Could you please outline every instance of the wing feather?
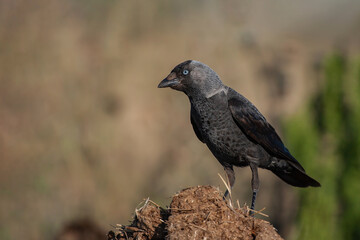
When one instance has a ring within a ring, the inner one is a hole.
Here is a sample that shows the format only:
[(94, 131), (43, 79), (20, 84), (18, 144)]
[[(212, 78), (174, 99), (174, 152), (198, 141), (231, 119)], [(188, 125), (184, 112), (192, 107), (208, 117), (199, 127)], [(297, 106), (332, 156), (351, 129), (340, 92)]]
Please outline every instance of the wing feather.
[(247, 136), (250, 140), (260, 145), (269, 153), (274, 156), (279, 158), (288, 160), (293, 163), (296, 167), (303, 171), (304, 171), (303, 167), (300, 164), (290, 153), (283, 143), (273, 127), (267, 122), (265, 118), (257, 109), (251, 102), (244, 97), (233, 90), (231, 90), (237, 94), (231, 94), (228, 101), (230, 111), (231, 111), (233, 118), (238, 126)]

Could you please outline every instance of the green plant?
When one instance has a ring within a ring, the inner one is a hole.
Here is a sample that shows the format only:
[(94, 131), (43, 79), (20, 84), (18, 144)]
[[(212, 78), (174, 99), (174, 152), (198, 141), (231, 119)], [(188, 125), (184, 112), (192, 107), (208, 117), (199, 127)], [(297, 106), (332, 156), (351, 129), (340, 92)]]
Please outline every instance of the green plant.
[(301, 190), (300, 197), (300, 205), (298, 217), (299, 225), (299, 239), (360, 239), (360, 230), (357, 225), (360, 221), (360, 184), (360, 152), (358, 146), (360, 146), (360, 66), (358, 62), (350, 63), (343, 55), (335, 54), (325, 59), (322, 70), (322, 85), (310, 102), (300, 113), (285, 124), (285, 134), (294, 155), (300, 159), (309, 173), (321, 182), (322, 186), (320, 189), (311, 189)]

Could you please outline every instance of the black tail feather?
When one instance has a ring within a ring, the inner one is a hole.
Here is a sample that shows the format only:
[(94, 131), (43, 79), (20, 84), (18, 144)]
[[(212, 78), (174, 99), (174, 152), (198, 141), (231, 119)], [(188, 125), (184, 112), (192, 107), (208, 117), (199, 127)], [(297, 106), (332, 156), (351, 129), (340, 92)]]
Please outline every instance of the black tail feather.
[(294, 167), (289, 171), (290, 170), (285, 171), (282, 169), (271, 169), (271, 171), (275, 174), (281, 179), (287, 183), (293, 186), (300, 187), (310, 187), (308, 186), (316, 187), (320, 187), (321, 185), (320, 183), (306, 174), (305, 172)]

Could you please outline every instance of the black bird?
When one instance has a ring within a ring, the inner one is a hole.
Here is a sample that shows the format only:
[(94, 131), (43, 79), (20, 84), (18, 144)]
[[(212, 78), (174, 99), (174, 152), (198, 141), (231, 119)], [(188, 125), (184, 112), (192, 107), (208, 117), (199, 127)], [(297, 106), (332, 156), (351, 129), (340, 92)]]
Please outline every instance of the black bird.
[[(272, 126), (268, 123), (264, 117), (252, 103), (242, 95), (231, 88), (223, 84), (218, 75), (208, 66), (200, 62), (192, 60), (188, 60), (176, 66), (171, 72), (157, 87), (162, 88), (169, 87), (176, 90), (184, 92), (189, 98), (191, 105), (191, 123), (198, 138), (201, 142), (205, 143), (216, 158), (224, 168), (228, 178), (231, 188), (235, 181), (235, 175), (233, 170), (233, 166), (242, 167), (250, 166), (252, 173), (252, 179), (251, 184), (253, 193), (251, 207), (253, 211), (259, 186), (258, 167), (270, 170), (285, 182), (293, 186), (300, 187), (309, 187), (307, 186), (319, 187), (321, 184), (306, 174), (304, 169), (300, 164), (290, 153)], [(229, 193), (226, 190), (224, 197)]]

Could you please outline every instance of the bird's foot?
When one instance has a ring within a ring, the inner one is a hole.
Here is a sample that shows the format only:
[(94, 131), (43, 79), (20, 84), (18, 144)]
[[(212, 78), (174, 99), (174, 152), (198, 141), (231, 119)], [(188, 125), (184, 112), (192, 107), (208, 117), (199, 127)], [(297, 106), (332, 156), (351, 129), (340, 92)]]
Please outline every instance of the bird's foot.
[(223, 195), (223, 199), (226, 203), (227, 201), (228, 206), (232, 209), (233, 209), (232, 199), (231, 194), (230, 195), (228, 190), (226, 190), (225, 194)]
[(253, 210), (255, 209), (250, 208), (249, 212), (249, 216), (254, 217), (254, 211)]
[(227, 195), (228, 197), (229, 192), (230, 191), (226, 190), (224, 195), (223, 196), (223, 200), (226, 200)]
[(257, 190), (254, 190), (253, 193), (251, 207), (249, 212), (251, 213), (249, 215), (253, 217), (254, 215), (254, 210), (257, 193)]

